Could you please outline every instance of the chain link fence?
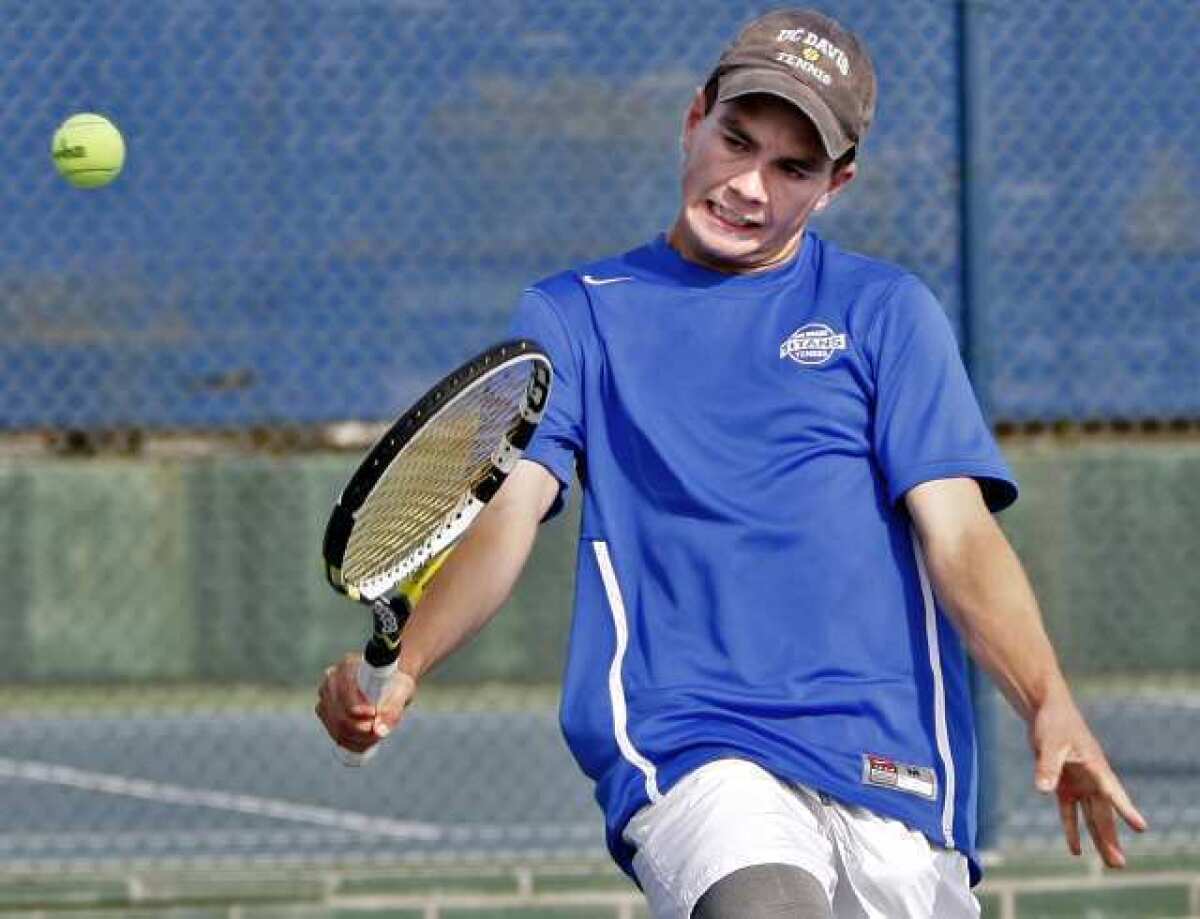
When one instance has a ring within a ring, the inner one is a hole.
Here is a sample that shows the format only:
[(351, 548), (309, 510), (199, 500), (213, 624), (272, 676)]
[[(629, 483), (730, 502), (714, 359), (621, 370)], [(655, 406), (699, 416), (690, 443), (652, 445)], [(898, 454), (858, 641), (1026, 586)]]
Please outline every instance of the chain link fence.
[(1200, 161), (1195, 142), (1200, 103), (1196, 55), (1200, 10), (1189, 0), (1034, 3), (975, 4), (967, 38), (973, 55), (971, 157), (978, 213), (976, 294), (980, 306), (973, 360), (996, 418), (1010, 421), (1194, 419), (1200, 414), (1200, 308)]
[[(0, 71), (6, 176), (0, 187), (0, 558), (8, 575), (0, 624), (0, 867), (36, 868), (97, 863), (601, 858), (600, 816), (557, 734), (556, 689), (569, 615), (574, 521), (548, 524), (517, 595), (495, 624), (430, 682), (407, 725), (371, 768), (349, 773), (336, 765), (310, 707), (322, 668), (362, 639), (366, 619), (325, 587), (317, 559), (325, 514), (372, 433), (435, 377), (500, 334), (522, 286), (575, 261), (633, 246), (665, 228), (674, 214), (682, 112), (726, 40), (761, 7), (741, 2), (660, 3), (407, 0), (96, 0), (0, 1)], [(1200, 421), (1200, 119), (1197, 114), (1200, 20), (1194, 0), (1066, 3), (837, 0), (823, 6), (866, 36), (880, 70), (881, 104), (855, 186), (819, 225), (825, 236), (912, 267), (937, 291), (961, 334), (981, 396), (999, 424)], [(1055, 640), (1098, 726), (1159, 829), (1158, 840), (1200, 846), (1194, 768), (1200, 644), (1196, 623), (1200, 444), (1185, 433), (1136, 443), (1018, 437), (1007, 442), (1026, 495), (1005, 521), (1036, 579)], [(990, 840), (1001, 849), (1057, 844), (1052, 809), (1032, 799), (1020, 727), (998, 710), (991, 733)], [(101, 111), (123, 128), (130, 154), (123, 175), (104, 191), (73, 191), (54, 172), (48, 151), (53, 128), (75, 111)]]

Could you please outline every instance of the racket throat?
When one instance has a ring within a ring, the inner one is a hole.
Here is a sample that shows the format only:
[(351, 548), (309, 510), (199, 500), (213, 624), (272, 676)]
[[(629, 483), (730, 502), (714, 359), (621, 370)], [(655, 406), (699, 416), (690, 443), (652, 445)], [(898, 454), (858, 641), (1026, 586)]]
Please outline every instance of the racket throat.
[(411, 613), (411, 605), (403, 595), (392, 598), (380, 598), (373, 601), (371, 605), (373, 621), (373, 633), (364, 650), (364, 660), (374, 668), (388, 667), (397, 660), (400, 650), (400, 634)]

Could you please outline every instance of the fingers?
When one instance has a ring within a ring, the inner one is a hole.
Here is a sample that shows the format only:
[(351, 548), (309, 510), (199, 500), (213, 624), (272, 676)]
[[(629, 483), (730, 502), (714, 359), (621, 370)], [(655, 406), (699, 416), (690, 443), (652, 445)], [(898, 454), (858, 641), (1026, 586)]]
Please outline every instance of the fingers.
[(1040, 793), (1047, 794), (1051, 793), (1058, 787), (1063, 768), (1071, 752), (1071, 745), (1062, 745), (1052, 749), (1044, 749), (1040, 752), (1035, 769), (1035, 786)]
[(324, 726), (327, 733), (337, 745), (355, 752), (361, 752), (378, 742), (379, 736), (373, 732), (373, 720), (359, 721), (347, 720), (322, 707), (319, 701), (314, 710)]
[(1106, 866), (1113, 868), (1121, 868), (1125, 866), (1125, 858), (1118, 839), (1113, 809), (1108, 801), (1093, 799), (1083, 799), (1082, 804), (1090, 835)]
[(1081, 716), (1068, 699), (1066, 703), (1041, 708), (1030, 725), (1030, 741), (1036, 752), (1035, 787), (1042, 793), (1056, 792), (1060, 817), (1068, 847), (1073, 854), (1080, 855), (1082, 851), (1078, 808), (1082, 807), (1089, 835), (1106, 866), (1123, 867), (1126, 861), (1118, 836), (1117, 813), (1133, 829), (1140, 832), (1147, 828), (1147, 821), (1134, 805), (1108, 762), (1100, 745), (1091, 734)]
[(415, 689), (415, 684), (411, 677), (402, 671), (398, 671), (393, 676), (386, 695), (379, 701), (375, 723), (375, 730), (378, 737), (386, 737), (400, 722), (408, 705), (411, 704)]
[(1083, 799), (1082, 803), (1088, 819), (1088, 826), (1094, 843), (1106, 866), (1113, 868), (1125, 867), (1126, 859), (1120, 843), (1116, 818), (1117, 813), (1134, 831), (1143, 832), (1148, 828), (1147, 821), (1134, 805), (1118, 779), (1109, 769), (1105, 769), (1098, 782), (1100, 792)]
[(380, 737), (375, 732), (376, 708), (365, 699), (357, 685), (358, 655), (348, 655), (335, 666), (327, 668), (318, 690), (318, 699), (314, 711), (330, 736), (338, 745), (355, 752), (361, 752), (376, 743)]
[(1068, 764), (1060, 776), (1058, 799), (1060, 816), (1069, 849), (1075, 855), (1081, 854), (1077, 807), (1082, 807), (1089, 835), (1104, 864), (1111, 868), (1125, 867), (1126, 859), (1119, 840), (1117, 813), (1136, 831), (1141, 832), (1147, 828), (1146, 820), (1135, 807), (1119, 781), (1105, 761)]
[(411, 702), (415, 692), (415, 681), (407, 674), (398, 671), (390, 680), (385, 697), (374, 705), (364, 697), (358, 685), (359, 655), (351, 654), (345, 656), (339, 663), (326, 669), (318, 691), (318, 701), (313, 709), (329, 735), (340, 747), (355, 752), (363, 752), (390, 734), (402, 720), (405, 709)]
[(1145, 832), (1148, 828), (1148, 821), (1135, 806), (1119, 780), (1111, 772), (1102, 786), (1108, 799), (1127, 825), (1137, 832)]
[(1082, 855), (1082, 850), (1076, 802), (1061, 796), (1059, 802), (1060, 821), (1063, 827), (1069, 850), (1073, 855), (1078, 856)]

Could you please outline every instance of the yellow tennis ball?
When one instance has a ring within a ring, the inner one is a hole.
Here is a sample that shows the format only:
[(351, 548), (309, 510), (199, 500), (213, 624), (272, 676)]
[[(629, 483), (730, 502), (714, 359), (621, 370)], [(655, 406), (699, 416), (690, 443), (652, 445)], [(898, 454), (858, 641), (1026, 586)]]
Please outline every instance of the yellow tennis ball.
[(113, 181), (122, 169), (125, 158), (125, 145), (122, 135), (113, 123), (101, 115), (90, 113), (81, 113), (69, 117), (55, 132), (52, 142), (52, 156), (58, 172), (75, 187), (89, 189), (102, 187)]

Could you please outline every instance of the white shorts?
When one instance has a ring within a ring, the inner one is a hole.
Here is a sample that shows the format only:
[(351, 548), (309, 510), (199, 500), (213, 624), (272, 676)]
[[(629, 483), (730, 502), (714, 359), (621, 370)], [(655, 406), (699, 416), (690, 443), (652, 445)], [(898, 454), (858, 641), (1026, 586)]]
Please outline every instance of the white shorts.
[(801, 785), (783, 782), (756, 765), (743, 760), (727, 759), (709, 763), (686, 776), (658, 801), (634, 814), (623, 835), (637, 850), (633, 863), (655, 919), (688, 919), (699, 898), (717, 881), (739, 869), (760, 864), (789, 864), (805, 870), (822, 884), (839, 919), (979, 919), (980, 907), (970, 888), (967, 861), (961, 853), (932, 845), (924, 835), (895, 820), (881, 817), (864, 808), (840, 803)]

